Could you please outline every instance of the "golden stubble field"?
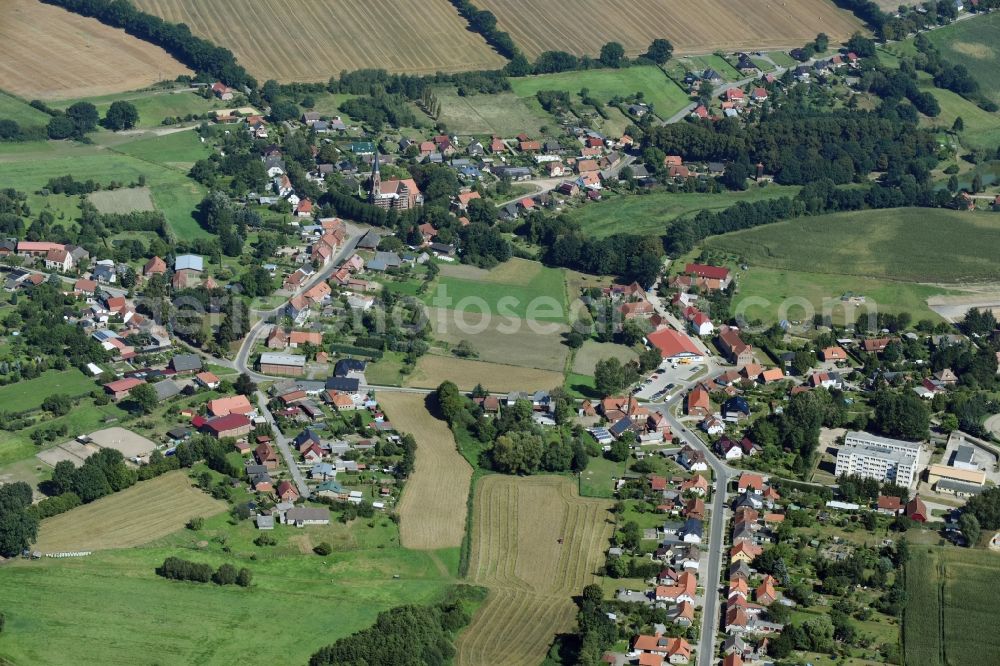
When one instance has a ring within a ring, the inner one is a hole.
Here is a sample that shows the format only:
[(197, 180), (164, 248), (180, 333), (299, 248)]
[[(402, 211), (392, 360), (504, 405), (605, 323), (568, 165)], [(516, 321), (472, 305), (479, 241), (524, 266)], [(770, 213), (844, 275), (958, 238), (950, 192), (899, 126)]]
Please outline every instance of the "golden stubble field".
[(399, 432), (413, 435), (417, 443), (415, 470), (407, 481), (398, 510), (400, 517), (400, 542), (404, 547), (419, 550), (428, 550), (457, 547), (462, 543), (466, 521), (467, 501), (473, 469), (457, 450), (454, 438), (446, 423), (432, 416), (425, 406), (425, 395), (380, 392), (377, 399)]
[(123, 491), (42, 521), (37, 542), (34, 548), (45, 553), (56, 552), (128, 548), (144, 544), (183, 528), (189, 519), (195, 517), (207, 517), (223, 512), (227, 507), (226, 503), (214, 499), (194, 486), (184, 471), (173, 471), (147, 481), (143, 481)]
[(162, 80), (171, 80), (190, 71), (160, 48), (128, 35), (123, 31), (37, 0), (3, 0), (0, 4), (0, 88), (27, 99), (65, 99), (114, 93), (140, 88)]
[(630, 56), (644, 51), (654, 38), (667, 38), (672, 42), (677, 53), (710, 53), (717, 50), (751, 49), (764, 50), (799, 46), (824, 31), (834, 43), (863, 28), (862, 24), (848, 12), (837, 8), (828, 0), (652, 0), (620, 0), (616, 2), (601, 0), (479, 0), (476, 6), (495, 13), (500, 28), (509, 32), (517, 45), (532, 59), (545, 50), (562, 50), (578, 54), (596, 56), (604, 42), (615, 41), (621, 42)]
[(579, 497), (574, 480), (558, 476), (516, 477), (496, 475), (483, 478), (477, 487), (474, 505), (472, 545), (468, 575), (469, 582), (490, 588), (489, 597), (458, 640), (456, 663), (464, 666), (483, 664), (537, 664), (543, 661), (549, 646), (557, 633), (572, 629), (576, 612), (572, 597), (595, 580), (613, 531), (609, 502)]
[(393, 2), (371, 2), (362, 0), (194, 0), (133, 0), (139, 8), (174, 22), (185, 22), (193, 32), (233, 51), (241, 65), (261, 80), (272, 78), (281, 81), (324, 81), (344, 70), (379, 68), (401, 73), (423, 74), (500, 68), (506, 61), (488, 46), (480, 35), (468, 31), (467, 24), (447, 0), (397, 0)]

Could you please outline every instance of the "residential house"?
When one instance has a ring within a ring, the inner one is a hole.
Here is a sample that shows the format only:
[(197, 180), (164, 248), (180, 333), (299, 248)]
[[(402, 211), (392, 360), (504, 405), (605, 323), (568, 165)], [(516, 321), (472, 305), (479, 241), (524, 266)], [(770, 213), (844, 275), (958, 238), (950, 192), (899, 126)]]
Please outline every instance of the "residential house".
[(277, 495), (280, 501), (287, 502), (294, 502), (298, 500), (300, 496), (299, 493), (294, 484), (287, 480), (280, 483), (277, 490)]
[(269, 442), (262, 442), (254, 449), (254, 457), (258, 464), (270, 471), (277, 468), (279, 459), (278, 454)]
[(700, 384), (691, 390), (687, 397), (686, 406), (688, 415), (697, 416), (708, 416), (711, 411), (711, 404), (709, 392)]
[(719, 329), (718, 341), (720, 348), (729, 360), (740, 368), (746, 366), (754, 362), (754, 355), (752, 346), (746, 343), (741, 339), (739, 329), (737, 328), (723, 325)]

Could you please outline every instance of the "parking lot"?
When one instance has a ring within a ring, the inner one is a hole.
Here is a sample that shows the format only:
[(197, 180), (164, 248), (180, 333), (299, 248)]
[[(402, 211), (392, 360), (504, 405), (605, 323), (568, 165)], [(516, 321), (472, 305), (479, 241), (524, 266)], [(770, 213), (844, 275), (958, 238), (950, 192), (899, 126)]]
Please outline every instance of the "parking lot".
[[(678, 392), (682, 384), (689, 381), (699, 372), (703, 371), (704, 363), (692, 363), (687, 365), (679, 364), (675, 368), (668, 364), (652, 373), (640, 386), (640, 390), (634, 394), (639, 400), (652, 401), (654, 395), (660, 394), (658, 401), (662, 401)], [(651, 375), (658, 375), (654, 380)]]

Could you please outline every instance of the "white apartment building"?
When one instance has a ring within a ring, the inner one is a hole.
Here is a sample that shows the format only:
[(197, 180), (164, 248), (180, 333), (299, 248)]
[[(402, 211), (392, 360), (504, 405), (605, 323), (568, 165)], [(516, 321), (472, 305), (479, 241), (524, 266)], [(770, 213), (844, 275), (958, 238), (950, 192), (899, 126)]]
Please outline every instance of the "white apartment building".
[(917, 475), (918, 458), (916, 452), (908, 453), (872, 445), (858, 446), (845, 444), (838, 451), (836, 461), (836, 475), (856, 475), (868, 478), (872, 478), (908, 487), (912, 485)]
[(845, 434), (845, 445), (849, 446), (864, 447), (870, 447), (894, 451), (918, 457), (923, 445), (922, 442), (914, 442), (882, 437), (861, 431), (850, 431)]

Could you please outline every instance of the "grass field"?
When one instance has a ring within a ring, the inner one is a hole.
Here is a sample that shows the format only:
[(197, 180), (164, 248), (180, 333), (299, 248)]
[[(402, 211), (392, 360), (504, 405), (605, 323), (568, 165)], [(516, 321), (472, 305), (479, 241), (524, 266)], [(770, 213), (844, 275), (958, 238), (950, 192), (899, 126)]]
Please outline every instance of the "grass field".
[(654, 38), (669, 38), (678, 53), (704, 53), (741, 48), (759, 50), (785, 48), (801, 45), (823, 30), (834, 41), (845, 39), (863, 26), (851, 14), (821, 0), (805, 0), (781, 5), (763, 0), (749, 0), (735, 4), (726, 0), (675, 0), (667, 4), (656, 0), (629, 0), (625, 2), (609, 3), (598, 0), (552, 0), (542, 3), (531, 0), (482, 0), (476, 6), (495, 13), (500, 28), (509, 32), (520, 48), (532, 58), (547, 50), (564, 50), (596, 57), (602, 45), (610, 41), (621, 42), (629, 55), (636, 55), (645, 51)]
[(196, 161), (208, 157), (213, 151), (208, 143), (202, 143), (197, 133), (193, 131), (177, 131), (168, 134), (137, 139), (116, 147), (116, 150), (141, 160), (166, 166), (182, 171), (186, 173)]
[[(996, 223), (996, 216), (988, 213), (970, 213), (938, 209), (901, 208), (855, 212), (800, 218), (712, 238), (707, 243), (708, 247), (730, 253), (746, 260), (753, 266), (919, 282), (943, 283), (1000, 279), (1000, 266), (996, 261), (996, 248), (1000, 246), (1000, 228)], [(944, 232), (948, 242), (942, 242)]]
[(135, 89), (163, 80), (171, 80), (181, 74), (191, 73), (162, 49), (99, 22), (35, 0), (5, 0), (0, 25), (0, 84), (7, 90), (26, 99), (63, 99)]
[(614, 479), (622, 476), (626, 470), (626, 462), (615, 462), (603, 457), (591, 458), (587, 468), (580, 474), (580, 491), (583, 496), (610, 499), (614, 498)]
[(64, 371), (48, 370), (35, 379), (26, 380), (0, 387), (0, 404), (5, 411), (18, 412), (39, 407), (48, 396), (59, 393), (75, 397), (88, 393), (96, 388), (95, 382), (76, 368)]
[(465, 666), (476, 664), (539, 664), (556, 634), (572, 628), (576, 609), (571, 598), (594, 580), (612, 531), (608, 501), (579, 498), (573, 481), (565, 477), (546, 476), (523, 478), (496, 475), (483, 478), (477, 486), (474, 508), (472, 546), (468, 576), (471, 582), (489, 587), (489, 597), (458, 641), (456, 663)]
[(261, 80), (272, 78), (282, 81), (324, 81), (344, 70), (375, 68), (419, 74), (500, 68), (506, 61), (488, 47), (481, 36), (468, 30), (467, 25), (447, 0), (404, 0), (390, 4), (348, 0), (333, 2), (261, 0), (248, 12), (242, 0), (217, 0), (207, 3), (196, 0), (139, 0), (135, 3), (139, 8), (170, 20), (187, 24), (193, 32), (233, 51), (241, 64)]
[(956, 118), (962, 117), (964, 129), (961, 133), (961, 143), (968, 147), (989, 149), (1000, 145), (1000, 113), (990, 113), (980, 108), (975, 104), (948, 90), (925, 86), (923, 90), (931, 92), (938, 101), (941, 109), (940, 115), (934, 118), (922, 118), (922, 125), (950, 130)]
[(116, 190), (105, 190), (91, 193), (88, 197), (89, 201), (96, 207), (99, 212), (107, 214), (117, 213), (121, 214), (136, 211), (151, 211), (155, 209), (149, 187), (138, 187), (136, 188), (124, 188)]
[(505, 392), (519, 390), (529, 391), (550, 389), (563, 384), (563, 373), (543, 370), (435, 355), (424, 355), (418, 360), (415, 371), (405, 380), (405, 386), (429, 388), (435, 388), (445, 381), (453, 381), (461, 390), (472, 390), (478, 383), (492, 391)]
[[(783, 320), (811, 320), (813, 313), (828, 313), (837, 324), (854, 321), (869, 306), (873, 311), (896, 312), (909, 312), (915, 319), (928, 318), (936, 322), (939, 317), (928, 305), (927, 299), (933, 296), (959, 293), (944, 288), (911, 282), (807, 271), (784, 270), (751, 265), (750, 270), (741, 275), (738, 294), (733, 298), (733, 306), (749, 320), (759, 319), (770, 322)], [(866, 304), (850, 308), (839, 299), (847, 293), (866, 296)]]
[(952, 63), (964, 65), (979, 83), (982, 93), (1000, 104), (1000, 45), (997, 40), (997, 36), (1000, 31), (1000, 15), (994, 12), (967, 20), (954, 23), (938, 30), (929, 31), (926, 36), (941, 52), (942, 57)]
[[(166, 117), (184, 117), (190, 114), (200, 115), (215, 109), (228, 108), (230, 105), (214, 98), (206, 99), (187, 88), (177, 90), (147, 90), (91, 97), (84, 100), (94, 104), (99, 113), (103, 116), (114, 101), (127, 101), (135, 106), (139, 114), (139, 129), (159, 128)], [(66, 108), (75, 100), (67, 100), (51, 105), (57, 108)]]
[(488, 362), (509, 364), (530, 368), (560, 372), (564, 369), (570, 348), (563, 343), (563, 334), (569, 331), (569, 327), (562, 324), (546, 323), (539, 327), (535, 321), (495, 317), (488, 317), (473, 311), (459, 312), (437, 308), (428, 308), (427, 312), (430, 319), (435, 338), (454, 346), (466, 340), (478, 354), (477, 359)]
[(47, 444), (51, 446), (81, 434), (85, 434), (100, 428), (110, 419), (119, 420), (127, 414), (114, 404), (96, 406), (91, 398), (86, 398), (67, 414), (56, 418), (48, 417), (31, 427), (15, 432), (0, 431), (0, 465), (31, 458), (40, 450), (31, 439), (31, 434), (36, 430), (54, 426), (65, 425), (67, 429), (66, 437)]
[(400, 540), (404, 547), (419, 550), (459, 547), (463, 539), (466, 520), (467, 500), (473, 469), (457, 450), (454, 438), (446, 423), (434, 417), (427, 411), (424, 395), (382, 392), (378, 394), (379, 402), (398, 431), (413, 435), (417, 443), (415, 470), (407, 481), (398, 509), (400, 517)]
[[(388, 547), (335, 553), (325, 557), (297, 552), (293, 556), (271, 557), (266, 549), (212, 541), (203, 549), (190, 542), (203, 537), (193, 534), (188, 544), (101, 552), (85, 558), (12, 562), (0, 569), (0, 604), (8, 617), (0, 657), (14, 664), (65, 665), (69, 654), (75, 663), (121, 665), (153, 662), (165, 666), (233, 664), (235, 654), (243, 664), (307, 663), (310, 655), (321, 647), (372, 624), (379, 612), (404, 604), (435, 603), (455, 580), (443, 571), (438, 555)], [(251, 569), (254, 579), (251, 589), (171, 581), (157, 577), (153, 570), (168, 556), (177, 556), (217, 566), (224, 562)], [(266, 624), (267, 640), (262, 640), (262, 622)], [(282, 540), (284, 528), (279, 527), (274, 533)], [(308, 536), (309, 529), (298, 531), (297, 537)], [(24, 603), (26, 591), (30, 591), (31, 603)]]
[(514, 136), (523, 132), (531, 136), (538, 136), (542, 126), (552, 122), (551, 118), (538, 107), (526, 102), (513, 93), (501, 93), (494, 95), (484, 95), (460, 96), (451, 89), (445, 88), (435, 92), (441, 104), (442, 112), (440, 119), (450, 131), (460, 134)]
[(55, 552), (128, 548), (145, 544), (182, 528), (190, 518), (211, 516), (226, 511), (226, 504), (213, 498), (194, 486), (185, 472), (176, 471), (139, 483), (128, 489), (59, 515), (42, 521), (35, 548), (44, 552)]
[[(78, 179), (93, 179), (106, 184), (113, 180), (126, 184), (137, 181), (139, 175), (145, 175), (156, 208), (164, 213), (174, 233), (181, 238), (208, 236), (191, 215), (206, 192), (201, 185), (188, 178), (183, 171), (151, 161), (144, 157), (134, 157), (119, 151), (129, 149), (127, 143), (113, 150), (97, 145), (86, 145), (64, 142), (27, 143), (0, 145), (0, 182), (28, 194), (28, 201), (33, 211), (51, 210), (60, 223), (60, 213), (70, 220), (79, 214), (77, 198), (60, 195), (43, 196), (35, 193), (53, 176), (72, 175)], [(136, 142), (143, 151), (147, 139)]]
[(544, 267), (540, 263), (515, 258), (488, 271), (473, 267), (459, 266), (443, 269), (432, 290), (423, 298), (428, 305), (441, 308), (481, 314), (485, 311), (494, 316), (532, 319), (541, 322), (565, 322), (567, 315), (564, 275), (560, 269)]
[(534, 97), (539, 90), (562, 90), (574, 95), (584, 88), (588, 88), (593, 97), (606, 103), (614, 96), (626, 96), (640, 91), (644, 93), (644, 101), (654, 107), (654, 112), (662, 118), (668, 118), (691, 102), (687, 94), (658, 68), (650, 65), (623, 69), (601, 69), (514, 78), (509, 80), (516, 95), (523, 98)]
[(600, 343), (593, 340), (588, 340), (576, 351), (571, 372), (582, 375), (593, 375), (596, 363), (603, 359), (613, 357), (617, 358), (624, 363), (638, 358), (637, 352), (623, 345), (612, 343)]
[(49, 120), (48, 114), (36, 109), (25, 102), (15, 97), (0, 91), (0, 119), (14, 120), (23, 126), (45, 126)]
[(784, 186), (771, 185), (764, 187), (752, 187), (742, 192), (726, 192), (711, 194), (661, 192), (637, 196), (633, 195), (627, 196), (606, 195), (601, 202), (589, 203), (571, 211), (569, 215), (580, 223), (582, 230), (589, 235), (600, 238), (619, 233), (644, 234), (663, 234), (666, 222), (700, 210), (722, 210), (742, 201), (749, 202), (795, 195), (800, 189), (796, 186)]
[(952, 548), (922, 547), (912, 549), (906, 573), (908, 603), (905, 610), (903, 634), (906, 664), (914, 666), (951, 665), (1000, 662), (1000, 647), (993, 638), (994, 621), (990, 596), (998, 559), (996, 554), (981, 550), (963, 550)]

